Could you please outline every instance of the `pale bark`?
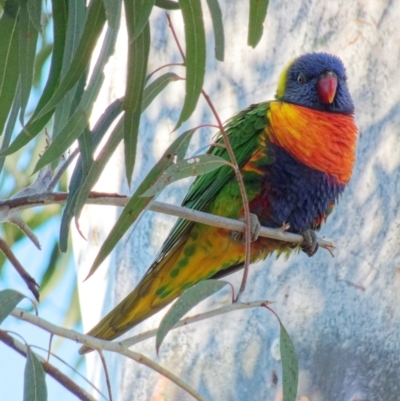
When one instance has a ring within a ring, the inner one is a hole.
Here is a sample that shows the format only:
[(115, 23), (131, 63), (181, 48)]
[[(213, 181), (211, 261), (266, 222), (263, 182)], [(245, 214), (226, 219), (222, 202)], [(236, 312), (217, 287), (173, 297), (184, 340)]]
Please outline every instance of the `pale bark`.
[[(299, 358), (300, 374), (298, 399), (314, 401), (348, 401), (353, 400), (398, 401), (400, 388), (400, 309), (397, 304), (400, 288), (400, 248), (399, 244), (400, 198), (400, 154), (398, 147), (400, 120), (400, 87), (398, 81), (400, 54), (399, 28), (400, 3), (378, 1), (329, 2), (313, 1), (293, 2), (285, 1), (270, 1), (263, 39), (255, 50), (247, 47), (247, 2), (224, 2), (223, 9), (226, 37), (226, 59), (224, 63), (214, 62), (211, 23), (207, 21), (209, 59), (205, 87), (224, 120), (249, 104), (273, 98), (279, 73), (289, 60), (305, 52), (326, 51), (340, 56), (347, 67), (349, 87), (356, 107), (356, 117), (360, 132), (353, 180), (320, 233), (335, 240), (337, 246), (334, 259), (323, 249), (312, 259), (303, 254), (291, 256), (288, 261), (269, 259), (252, 267), (243, 300), (270, 299), (292, 338)], [(181, 377), (209, 400), (279, 400), (281, 396), (281, 366), (278, 352), (279, 326), (273, 315), (263, 308), (232, 313), (197, 323), (169, 334), (156, 358), (153, 338), (132, 348), (155, 359)], [(92, 278), (81, 284), (80, 293), (86, 330), (130, 292), (151, 263), (174, 221), (171, 217), (147, 212), (133, 233), (122, 240), (114, 253)], [(143, 119), (133, 186), (134, 189), (176, 135), (171, 133), (179, 113), (184, 91), (182, 83), (173, 83), (151, 106)], [(114, 394), (118, 400), (187, 400), (191, 398), (158, 374), (119, 356), (112, 356), (108, 358)], [(74, 234), (74, 244), (80, 279), (86, 275), (93, 258), (113, 223), (114, 213), (107, 215), (108, 207), (88, 206), (80, 219), (89, 243)], [(154, 46), (151, 53), (150, 70), (171, 59), (180, 60), (161, 11), (155, 11), (152, 32)], [(124, 177), (121, 158), (108, 167), (96, 190), (128, 192)], [(179, 183), (165, 191), (160, 200), (178, 204), (185, 192), (185, 184)], [(202, 100), (187, 127), (209, 122), (211, 113)], [(231, 301), (227, 290), (195, 310), (220, 306)], [(111, 73), (110, 88), (122, 82), (124, 62), (117, 62)], [(130, 331), (134, 333), (157, 326), (160, 314)], [(209, 136), (198, 134), (194, 137), (192, 151), (209, 142)], [(88, 355), (89, 366), (101, 370), (97, 356)], [(172, 13), (178, 33), (183, 31), (178, 13)], [(238, 288), (241, 272), (227, 278)]]

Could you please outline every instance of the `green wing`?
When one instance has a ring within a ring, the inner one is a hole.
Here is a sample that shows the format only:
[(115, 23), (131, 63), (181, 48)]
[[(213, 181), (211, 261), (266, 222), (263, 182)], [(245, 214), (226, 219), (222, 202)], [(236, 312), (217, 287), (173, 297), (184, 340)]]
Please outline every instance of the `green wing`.
[[(250, 159), (252, 155), (259, 145), (257, 138), (263, 132), (265, 127), (268, 123), (266, 113), (270, 102), (266, 102), (251, 106), (236, 115), (226, 123), (225, 128), (238, 164), (240, 168)], [(182, 203), (182, 206), (197, 210), (203, 211), (227, 183), (234, 175), (234, 170), (228, 166), (223, 166), (211, 172), (198, 177), (191, 186), (185, 198)], [(154, 263), (149, 270), (152, 270), (176, 244), (184, 239), (189, 232), (194, 223), (188, 220), (183, 219), (179, 219), (171, 231)], [(221, 146), (212, 146), (207, 153), (221, 157), (228, 161), (230, 160), (227, 150)], [(217, 142), (224, 143), (224, 140), (219, 132)]]

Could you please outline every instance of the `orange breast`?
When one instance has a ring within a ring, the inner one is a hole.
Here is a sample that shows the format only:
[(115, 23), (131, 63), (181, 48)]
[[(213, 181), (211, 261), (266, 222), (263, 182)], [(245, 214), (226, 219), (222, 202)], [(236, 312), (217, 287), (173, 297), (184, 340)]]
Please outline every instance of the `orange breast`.
[(340, 183), (347, 184), (351, 176), (355, 159), (355, 150), (357, 134), (357, 129), (353, 116), (329, 112), (319, 111), (291, 104), (276, 101), (271, 103), (267, 115), (271, 125), (266, 128), (267, 134), (273, 142), (280, 146), (301, 162), (310, 167), (336, 177)]

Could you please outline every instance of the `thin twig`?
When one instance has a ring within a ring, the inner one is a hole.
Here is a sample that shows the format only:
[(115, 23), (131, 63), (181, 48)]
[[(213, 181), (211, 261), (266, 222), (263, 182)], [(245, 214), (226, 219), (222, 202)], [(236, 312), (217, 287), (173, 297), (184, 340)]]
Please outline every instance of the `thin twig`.
[(245, 234), (245, 256), (243, 276), (240, 288), (236, 297), (236, 302), (239, 301), (245, 289), (249, 270), (251, 253), (251, 243), (250, 238), (251, 234), (250, 229), (250, 212), (246, 190), (242, 176), (236, 160), (236, 158), (231, 145), (227, 134), (216, 110), (207, 93), (202, 88), (202, 93), (217, 120), (222, 136), (223, 136), (227, 151), (234, 166), (235, 173), (239, 186), (242, 198), (243, 208), (244, 206), (245, 226), (246, 227)]
[[(83, 389), (80, 387), (66, 375), (45, 360), (39, 355), (36, 354), (45, 372), (48, 374), (65, 388), (73, 394), (80, 400), (85, 401), (96, 401), (94, 397), (93, 397)], [(4, 331), (0, 329), (0, 340), (5, 344), (26, 358), (27, 352), (27, 346)]]
[(31, 314), (19, 308), (15, 308), (11, 314), (15, 317), (35, 325), (50, 333), (79, 342), (94, 349), (101, 349), (111, 351), (128, 357), (133, 360), (146, 366), (166, 377), (191, 395), (196, 399), (200, 401), (206, 401), (198, 392), (171, 372), (161, 366), (143, 355), (136, 352), (130, 351), (121, 347), (119, 343), (116, 343), (99, 339), (57, 326), (37, 316)]
[(104, 355), (101, 349), (100, 349), (98, 350), (97, 350), (99, 355), (102, 362), (103, 368), (105, 374), (106, 384), (108, 390), (109, 398), (110, 401), (113, 401), (112, 391), (111, 388), (111, 384), (107, 366), (106, 361), (104, 357)]
[[(272, 302), (264, 300), (263, 301), (241, 302), (236, 302), (220, 308), (186, 318), (179, 321), (171, 330), (207, 319), (230, 312), (245, 309), (253, 308), (263, 306)], [(153, 329), (120, 341), (120, 345), (125, 348), (134, 345), (154, 336), (157, 334), (158, 329)]]
[(4, 240), (0, 237), (0, 250), (3, 252), (5, 256), (10, 262), (35, 297), (38, 302), (39, 302), (40, 295), (38, 291), (39, 285), (35, 280), (24, 268), (18, 260), (10, 248)]
[[(241, 232), (245, 232), (245, 222), (210, 214), (179, 206), (172, 205), (157, 201), (154, 201), (149, 208), (149, 210), (179, 217), (196, 222), (202, 223), (229, 230)], [(12, 209), (16, 208), (21, 210), (33, 207), (65, 203), (69, 193), (61, 192), (57, 192), (16, 198), (0, 202), (0, 211), (4, 208)], [(88, 197), (87, 204), (116, 206), (125, 207), (130, 199), (125, 195), (95, 192), (91, 192)], [(266, 227), (261, 227), (259, 236), (278, 240), (291, 243), (300, 243), (304, 240), (302, 235), (280, 230), (280, 228), (274, 229)], [(331, 252), (335, 247), (332, 240), (318, 238), (317, 241), (320, 247), (326, 249)]]
[[(206, 93), (203, 88), (201, 92), (217, 121), (219, 129), (224, 140), (228, 154), (233, 165), (235, 173), (239, 186), (242, 198), (246, 228), (245, 233), (245, 251), (244, 270), (241, 285), (236, 298), (236, 302), (238, 302), (243, 292), (244, 292), (247, 280), (251, 254), (251, 243), (250, 236), (251, 238), (250, 225), (250, 212), (245, 185), (231, 145), (223, 124), (216, 109), (207, 93)], [(168, 13), (167, 14), (168, 23), (182, 58), (186, 64), (186, 57), (181, 46), (170, 17)]]

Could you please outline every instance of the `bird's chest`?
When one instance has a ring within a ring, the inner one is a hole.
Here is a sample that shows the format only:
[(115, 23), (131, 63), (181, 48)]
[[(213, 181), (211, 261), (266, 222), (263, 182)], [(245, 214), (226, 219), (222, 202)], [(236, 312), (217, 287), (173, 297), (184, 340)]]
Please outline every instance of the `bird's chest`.
[(326, 217), (344, 189), (345, 185), (338, 182), (335, 177), (307, 166), (293, 157), (286, 151), (277, 145), (269, 144), (269, 159), (274, 162), (259, 167), (262, 171), (262, 177), (259, 182), (260, 188), (259, 193), (250, 203), (251, 212), (257, 214), (262, 225), (273, 227), (279, 227), (286, 222), (290, 225), (290, 231), (301, 232), (307, 229), (318, 229), (321, 223)]

